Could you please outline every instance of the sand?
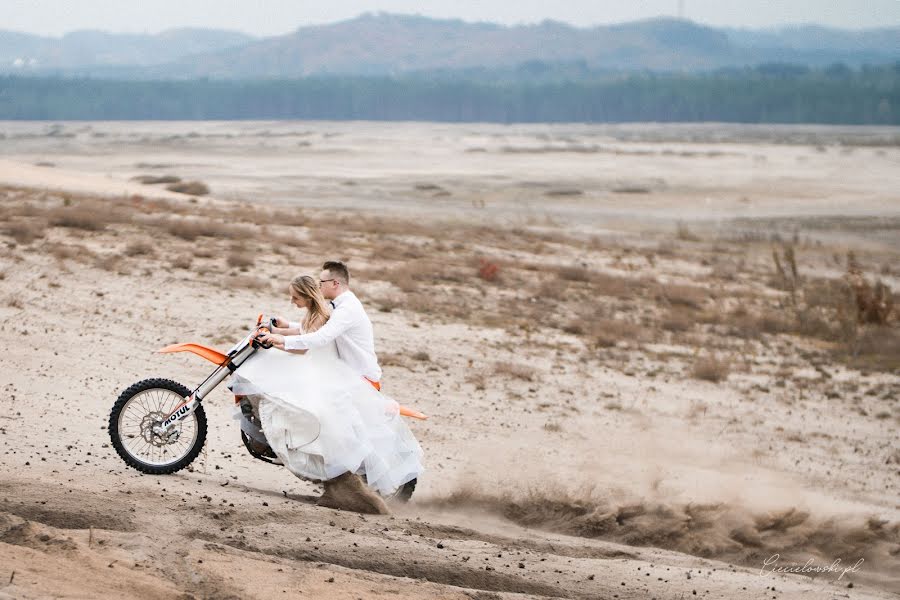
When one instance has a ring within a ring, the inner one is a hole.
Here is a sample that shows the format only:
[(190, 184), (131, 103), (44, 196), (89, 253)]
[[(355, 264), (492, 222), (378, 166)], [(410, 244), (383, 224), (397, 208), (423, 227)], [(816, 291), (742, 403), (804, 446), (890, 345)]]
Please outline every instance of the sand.
[[(880, 143), (872, 130), (819, 128), (502, 126), (342, 123), (1, 123), (0, 330), (3, 334), (0, 481), (0, 598), (270, 598), (274, 597), (393, 598), (888, 598), (900, 593), (900, 404), (900, 372), (834, 359), (832, 343), (787, 333), (737, 339), (726, 324), (691, 325), (686, 332), (647, 325), (699, 304), (691, 319), (741, 303), (779, 307), (787, 295), (771, 286), (773, 234), (797, 241), (803, 273), (840, 278), (847, 249), (894, 289), (898, 289), (899, 148)], [(283, 283), (334, 256), (348, 258), (375, 326), (387, 393), (431, 417), (410, 423), (426, 452), (426, 470), (409, 505), (392, 505), (393, 515), (362, 515), (315, 506), (322, 488), (250, 457), (241, 445), (224, 385), (205, 402), (210, 431), (205, 450), (190, 469), (171, 476), (145, 476), (126, 467), (109, 446), (105, 420), (118, 393), (140, 378), (165, 377), (196, 386), (210, 370), (197, 356), (153, 354), (165, 344), (191, 340), (225, 349), (241, 337), (259, 312), (293, 315)], [(154, 198), (166, 200), (189, 218), (246, 214), (247, 205), (302, 212), (306, 226), (253, 222), (251, 239), (181, 239), (168, 233)], [(645, 287), (641, 293), (591, 298), (581, 270), (547, 277), (567, 265), (632, 281), (705, 286), (712, 298), (666, 298)], [(48, 225), (35, 241), (16, 241), (4, 226), (36, 222), (66, 204), (126, 211), (101, 229)], [(595, 304), (612, 323), (632, 323), (616, 345), (595, 347), (587, 335), (551, 324)], [(205, 181), (213, 193), (195, 200), (130, 180), (148, 172)], [(719, 383), (691, 377), (696, 353), (728, 357), (732, 371)], [(478, 279), (476, 256), (499, 263), (499, 282)], [(550, 283), (511, 313), (503, 307), (532, 292), (532, 280)], [(829, 572), (775, 573), (808, 562)], [(442, 274), (433, 280), (417, 280), (416, 264)], [(249, 268), (228, 256), (251, 254)], [(352, 226), (372, 217), (370, 232)], [(469, 236), (454, 227), (484, 227)]]

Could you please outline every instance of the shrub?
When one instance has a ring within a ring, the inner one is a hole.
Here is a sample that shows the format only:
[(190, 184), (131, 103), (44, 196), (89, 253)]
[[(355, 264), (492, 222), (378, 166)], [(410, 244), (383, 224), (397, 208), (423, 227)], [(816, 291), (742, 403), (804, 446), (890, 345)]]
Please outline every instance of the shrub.
[(154, 252), (154, 248), (152, 244), (146, 241), (132, 241), (124, 248), (124, 254), (130, 257), (142, 255), (152, 255)]
[(245, 269), (251, 267), (254, 263), (254, 258), (252, 254), (248, 252), (234, 251), (229, 253), (226, 259), (226, 263), (231, 267)]
[(608, 274), (597, 272), (591, 272), (591, 291), (596, 294), (604, 296), (629, 299), (633, 299), (636, 295), (640, 294), (646, 286), (646, 281), (639, 279)]
[(725, 380), (728, 376), (730, 372), (730, 363), (711, 355), (707, 356), (698, 356), (694, 362), (691, 369), (691, 374), (694, 378), (714, 382), (719, 382)]
[(482, 280), (490, 282), (496, 281), (499, 275), (499, 266), (495, 263), (483, 258), (479, 259), (478, 275)]
[(267, 280), (249, 275), (239, 275), (237, 276), (228, 277), (224, 282), (224, 286), (227, 288), (265, 290), (271, 286)]
[(562, 267), (557, 271), (560, 278), (568, 281), (579, 282), (588, 282), (592, 279), (590, 271), (583, 267)]
[(188, 182), (183, 182), (173, 183), (166, 186), (167, 190), (188, 195), (197, 196), (207, 195), (210, 191), (207, 185), (199, 181), (190, 181)]
[(48, 244), (45, 248), (45, 252), (58, 260), (75, 259), (86, 259), (91, 258), (95, 255), (87, 248), (80, 245), (70, 245), (59, 243)]
[(159, 176), (153, 175), (140, 175), (132, 178), (132, 180), (138, 181), (139, 183), (146, 184), (175, 184), (181, 182), (181, 178), (173, 175), (163, 175)]
[(247, 229), (207, 219), (185, 218), (187, 219), (176, 218), (159, 221), (159, 225), (171, 234), (187, 241), (193, 241), (200, 237), (211, 237), (223, 239), (239, 239), (249, 237), (250, 233)]
[(44, 227), (35, 223), (21, 221), (16, 221), (3, 226), (2, 233), (14, 239), (18, 244), (27, 245), (31, 244), (35, 240), (43, 238), (45, 234)]
[(526, 365), (507, 362), (496, 362), (493, 371), (495, 375), (503, 375), (518, 379), (525, 381), (533, 381), (535, 374), (532, 368)]
[(658, 300), (663, 301), (671, 305), (678, 305), (695, 309), (700, 308), (708, 295), (707, 291), (702, 288), (694, 286), (681, 284), (665, 284), (658, 287), (656, 296)]
[(48, 211), (49, 221), (50, 225), (54, 226), (78, 229), (89, 231), (99, 231), (104, 230), (109, 222), (108, 217), (100, 209), (100, 207), (92, 207), (81, 205), (72, 206), (59, 208)]
[(675, 332), (683, 332), (689, 330), (694, 325), (694, 320), (690, 314), (683, 309), (672, 308), (662, 319), (661, 325), (664, 330)]
[(192, 264), (192, 257), (188, 255), (181, 255), (172, 259), (170, 264), (173, 268), (180, 269), (189, 269)]
[(118, 272), (121, 264), (121, 256), (114, 254), (108, 254), (110, 255), (101, 256), (95, 259), (94, 264), (95, 267), (110, 272)]
[(465, 379), (466, 382), (472, 384), (477, 391), (485, 390), (487, 386), (487, 374), (482, 371), (473, 371), (468, 374)]
[(868, 282), (859, 270), (850, 270), (845, 277), (853, 292), (858, 314), (858, 319), (861, 323), (886, 324), (890, 318), (893, 308), (893, 295), (890, 288), (880, 280), (876, 280), (874, 286)]
[(853, 355), (850, 361), (851, 365), (872, 369), (878, 369), (889, 372), (895, 372), (900, 370), (900, 331), (895, 327), (880, 325), (863, 327), (855, 341), (855, 348), (851, 348)]
[(700, 238), (690, 230), (686, 224), (679, 222), (677, 226), (677, 232), (676, 234), (678, 239), (684, 241), (694, 241), (692, 242), (700, 241)]
[(746, 339), (759, 339), (762, 333), (773, 334), (783, 333), (791, 331), (794, 327), (787, 315), (783, 311), (758, 314), (752, 314), (744, 310), (739, 309), (723, 316), (722, 322), (730, 326), (729, 333), (738, 337)]

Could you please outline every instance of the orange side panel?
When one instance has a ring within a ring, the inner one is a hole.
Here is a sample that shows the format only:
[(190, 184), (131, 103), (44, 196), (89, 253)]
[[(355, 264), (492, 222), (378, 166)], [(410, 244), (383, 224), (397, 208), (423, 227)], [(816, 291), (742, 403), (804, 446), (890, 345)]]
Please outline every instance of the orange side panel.
[[(402, 406), (400, 406), (399, 411), (400, 415), (414, 418), (427, 421), (428, 417), (422, 413)], [(373, 381), (365, 377), (363, 377), (366, 381), (374, 387), (377, 391), (381, 392), (381, 387), (380, 382)]]
[(158, 353), (164, 353), (191, 352), (215, 364), (220, 365), (226, 362), (228, 356), (216, 350), (199, 344), (189, 343), (181, 343), (168, 346), (157, 351)]

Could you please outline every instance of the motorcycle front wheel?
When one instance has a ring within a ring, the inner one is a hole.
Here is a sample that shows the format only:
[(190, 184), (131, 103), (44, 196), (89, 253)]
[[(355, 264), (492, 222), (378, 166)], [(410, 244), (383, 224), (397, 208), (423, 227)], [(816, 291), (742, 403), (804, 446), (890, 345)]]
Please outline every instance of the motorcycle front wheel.
[(192, 393), (188, 388), (172, 380), (155, 378), (143, 380), (132, 385), (120, 394), (110, 413), (108, 430), (113, 447), (127, 465), (146, 474), (171, 474), (188, 466), (200, 453), (205, 442), (207, 431), (207, 420), (202, 406), (197, 406), (195, 411), (184, 419), (173, 424), (164, 437), (153, 432), (154, 426), (161, 424), (167, 416)]

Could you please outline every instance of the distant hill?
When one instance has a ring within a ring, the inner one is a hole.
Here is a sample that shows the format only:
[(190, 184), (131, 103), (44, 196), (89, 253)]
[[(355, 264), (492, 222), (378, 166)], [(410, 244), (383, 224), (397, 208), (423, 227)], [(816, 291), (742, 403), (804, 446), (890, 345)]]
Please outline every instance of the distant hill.
[(314, 75), (397, 75), (411, 72), (507, 68), (529, 63), (550, 64), (579, 64), (590, 70), (692, 72), (777, 62), (817, 67), (843, 62), (850, 66), (900, 62), (900, 28), (848, 31), (812, 26), (800, 26), (769, 30), (751, 30), (714, 28), (684, 20), (660, 18), (609, 26), (580, 28), (553, 21), (532, 25), (512, 26), (377, 13), (333, 24), (303, 27), (288, 35), (255, 39), (238, 33), (206, 30), (176, 30), (153, 36), (116, 35), (97, 32), (76, 32), (59, 39), (0, 32), (0, 72), (23, 74), (74, 74), (121, 78), (180, 79), (206, 77), (217, 79), (292, 78)]
[(242, 33), (219, 30), (186, 28), (169, 30), (154, 35), (134, 34), (118, 34), (87, 30), (72, 32), (58, 38), (40, 36), (0, 30), (0, 72), (24, 74), (38, 72), (80, 70), (91, 68), (117, 67), (136, 68), (173, 62), (189, 55), (208, 53), (246, 44), (257, 39)]

